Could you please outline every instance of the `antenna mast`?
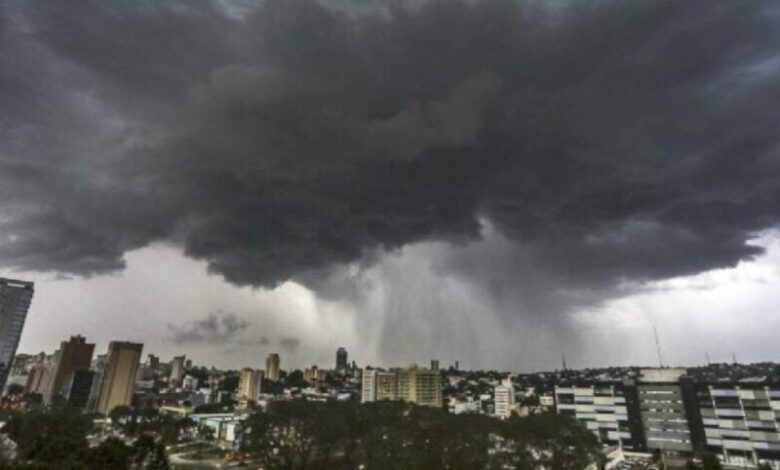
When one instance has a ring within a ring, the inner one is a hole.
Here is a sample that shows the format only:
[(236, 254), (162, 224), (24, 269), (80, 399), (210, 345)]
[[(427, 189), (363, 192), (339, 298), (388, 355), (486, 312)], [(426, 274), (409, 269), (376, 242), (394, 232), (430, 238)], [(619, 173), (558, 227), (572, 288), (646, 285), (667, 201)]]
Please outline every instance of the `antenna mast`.
[(653, 331), (655, 342), (657, 353), (659, 365), (659, 367), (663, 367), (661, 355), (661, 349), (656, 327), (653, 324)]

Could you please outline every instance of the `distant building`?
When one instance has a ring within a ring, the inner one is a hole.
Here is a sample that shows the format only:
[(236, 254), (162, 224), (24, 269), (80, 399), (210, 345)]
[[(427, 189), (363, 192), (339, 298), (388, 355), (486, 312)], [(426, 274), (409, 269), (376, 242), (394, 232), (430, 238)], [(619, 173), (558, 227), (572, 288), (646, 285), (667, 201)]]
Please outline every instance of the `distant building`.
[(440, 369), (439, 362), (438, 360), (434, 359), (432, 359), (430, 363), (430, 369), (436, 371), (437, 371)]
[(501, 382), (501, 384), (494, 387), (494, 414), (501, 419), (508, 419), (511, 415), (512, 410), (515, 403), (515, 391), (510, 377), (506, 379)]
[(266, 360), (265, 377), (269, 380), (274, 381), (278, 381), (280, 376), (280, 358), (279, 354), (275, 353), (270, 353)]
[(346, 373), (348, 368), (348, 355), (347, 350), (343, 347), (338, 347), (336, 354), (336, 366), (335, 370), (340, 373)]
[(64, 395), (67, 399), (67, 404), (71, 407), (79, 409), (83, 409), (87, 407), (89, 400), (93, 382), (95, 375), (95, 371), (85, 370), (74, 370), (68, 376), (64, 385)]
[(103, 414), (107, 414), (114, 408), (118, 406), (128, 406), (132, 405), (132, 400), (136, 376), (141, 356), (143, 345), (138, 343), (113, 341), (109, 345), (97, 407), (97, 411)]
[(146, 366), (149, 370), (155, 371), (159, 369), (160, 365), (160, 361), (159, 357), (153, 354), (149, 354), (147, 357)]
[(176, 356), (171, 360), (170, 384), (174, 386), (181, 386), (182, 382), (185, 372), (185, 356), (183, 355), (181, 356)]
[(63, 397), (67, 400), (66, 380), (76, 371), (84, 371), (90, 368), (95, 345), (94, 343), (87, 343), (83, 336), (78, 335), (70, 337), (69, 341), (63, 341), (55, 357), (55, 363), (53, 367), (53, 374), (44, 396), (44, 402), (48, 404), (57, 396)]
[(441, 372), (412, 366), (404, 369), (393, 369), (389, 371), (367, 368), (363, 371), (361, 387), (361, 402), (368, 402), (386, 400), (393, 400), (406, 401), (425, 406), (442, 407)]
[(182, 381), (182, 389), (189, 391), (193, 391), (197, 390), (198, 386), (198, 380), (196, 377), (189, 375), (185, 375)]
[(34, 284), (29, 282), (0, 278), (0, 392), (4, 391), (7, 379), (10, 371), (34, 292)]
[(261, 370), (254, 370), (250, 368), (241, 369), (239, 380), (239, 384), (237, 394), (237, 399), (240, 401), (247, 401), (249, 400), (256, 401), (258, 396), (261, 391), (262, 383), (264, 376), (264, 372)]
[(326, 374), (324, 370), (319, 369), (316, 365), (312, 365), (312, 366), (304, 370), (304, 380), (311, 384), (315, 384), (324, 381)]
[(372, 402), (377, 401), (377, 383), (376, 376), (378, 372), (377, 370), (370, 367), (365, 367), (362, 372), (361, 385), (361, 403)]

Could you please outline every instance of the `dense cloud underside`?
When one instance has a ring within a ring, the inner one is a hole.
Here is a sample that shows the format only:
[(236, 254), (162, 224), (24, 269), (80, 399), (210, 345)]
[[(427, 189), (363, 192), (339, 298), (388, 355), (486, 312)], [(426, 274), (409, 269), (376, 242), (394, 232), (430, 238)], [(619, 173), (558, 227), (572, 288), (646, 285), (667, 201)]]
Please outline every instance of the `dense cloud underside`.
[[(342, 1), (273, 0), (253, 2), (9, 0), (0, 6), (0, 265), (11, 268), (91, 275), (122, 269), (125, 252), (159, 242), (181, 246), (188, 256), (207, 261), (210, 270), (239, 285), (272, 286), (292, 278), (324, 290), (339, 283), (338, 270), (351, 264), (368, 265), (385, 253), (423, 241), (457, 247), (435, 265), (444, 274), (472, 280), (501, 296), (508, 289), (557, 288), (576, 292), (689, 274), (732, 265), (761, 253), (750, 239), (777, 225), (780, 212), (780, 4), (773, 1), (703, 0), (562, 2), (494, 0), (462, 1)], [(496, 242), (485, 246), (488, 231)]]

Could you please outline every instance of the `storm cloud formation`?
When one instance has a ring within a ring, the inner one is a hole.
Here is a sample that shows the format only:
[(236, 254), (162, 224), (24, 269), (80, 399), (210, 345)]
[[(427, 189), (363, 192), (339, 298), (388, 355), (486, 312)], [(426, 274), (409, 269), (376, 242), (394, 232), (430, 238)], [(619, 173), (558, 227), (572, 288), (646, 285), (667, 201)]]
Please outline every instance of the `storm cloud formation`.
[(772, 1), (739, 0), (549, 2), (528, 0), (319, 2), (311, 0), (272, 0), (255, 2), (157, 1), (67, 3), (11, 0), (0, 9), (0, 264), (21, 269), (93, 275), (123, 268), (123, 253), (155, 242), (174, 243), (234, 284), (269, 287), (294, 278), (328, 295), (329, 288), (344, 295), (338, 271), (351, 263), (369, 267), (380, 254), (422, 241), (462, 247), (435, 260), (436, 270), (480, 285), (497, 295), (537, 296), (534, 310), (556, 310), (545, 291), (565, 289), (573, 304), (591, 302), (590, 293), (732, 265), (762, 253), (750, 239), (777, 224), (780, 213), (780, 79), (780, 5)]

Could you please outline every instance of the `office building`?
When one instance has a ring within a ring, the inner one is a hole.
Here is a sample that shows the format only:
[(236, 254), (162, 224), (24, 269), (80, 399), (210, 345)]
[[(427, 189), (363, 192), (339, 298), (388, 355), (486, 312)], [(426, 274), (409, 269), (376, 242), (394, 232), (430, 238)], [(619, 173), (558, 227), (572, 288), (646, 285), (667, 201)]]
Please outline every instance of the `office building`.
[(143, 345), (138, 343), (114, 341), (110, 343), (103, 372), (101, 388), (97, 405), (97, 411), (103, 414), (107, 414), (117, 406), (131, 406), (136, 376), (141, 356)]
[(181, 386), (184, 377), (185, 371), (185, 355), (174, 357), (171, 362), (171, 367), (170, 378), (169, 383), (173, 386)]
[(510, 416), (515, 403), (515, 391), (510, 377), (503, 380), (500, 385), (494, 386), (494, 414), (501, 419), (508, 419)]
[(279, 381), (280, 369), (280, 356), (276, 353), (272, 353), (266, 358), (265, 376), (268, 380), (275, 381)]
[(95, 372), (88, 370), (73, 370), (66, 379), (63, 390), (69, 406), (79, 409), (83, 409), (87, 407), (89, 400), (93, 382), (95, 376)]
[(363, 370), (361, 389), (361, 401), (366, 402), (386, 400), (395, 400), (411, 402), (423, 406), (442, 407), (441, 372), (414, 366), (407, 368), (396, 368), (389, 371), (367, 368)]
[(34, 284), (29, 282), (0, 278), (0, 391), (4, 391), (6, 383), (18, 345), (34, 293)]
[(336, 366), (335, 370), (340, 373), (346, 373), (348, 366), (348, 355), (347, 350), (343, 347), (338, 347), (336, 354)]
[(437, 371), (440, 369), (439, 362), (438, 360), (434, 359), (432, 359), (430, 365), (430, 369), (436, 371)]
[(767, 464), (776, 469), (780, 468), (780, 427), (777, 422), (780, 415), (780, 389), (767, 387), (760, 383), (717, 383), (697, 386), (697, 396), (706, 443), (707, 450), (722, 456), (724, 463), (741, 468), (754, 468), (761, 464)]
[(54, 398), (59, 396), (67, 400), (67, 396), (65, 387), (67, 379), (72, 375), (74, 371), (82, 371), (89, 370), (95, 346), (94, 343), (87, 343), (83, 336), (78, 335), (70, 337), (69, 341), (63, 341), (58, 351), (55, 356), (53, 371), (53, 375), (48, 385), (44, 398), (45, 403), (51, 403)]
[(652, 452), (658, 451), (668, 455), (684, 458), (693, 454), (694, 448), (690, 430), (681, 381), (686, 371), (682, 369), (647, 369), (642, 371), (637, 389), (644, 436), (646, 441), (647, 451)]
[(638, 451), (644, 449), (636, 386), (633, 381), (611, 383), (607, 382), (590, 385), (581, 385), (576, 387), (562, 386), (556, 386), (554, 399), (557, 412), (577, 419), (596, 435), (602, 444), (620, 447), (627, 450)]
[(377, 376), (378, 370), (370, 367), (365, 367), (362, 372), (361, 383), (361, 403), (372, 402), (377, 401)]
[(240, 373), (237, 395), (238, 401), (256, 401), (262, 389), (262, 381), (264, 377), (264, 372), (261, 370), (254, 370), (250, 368), (243, 368)]

